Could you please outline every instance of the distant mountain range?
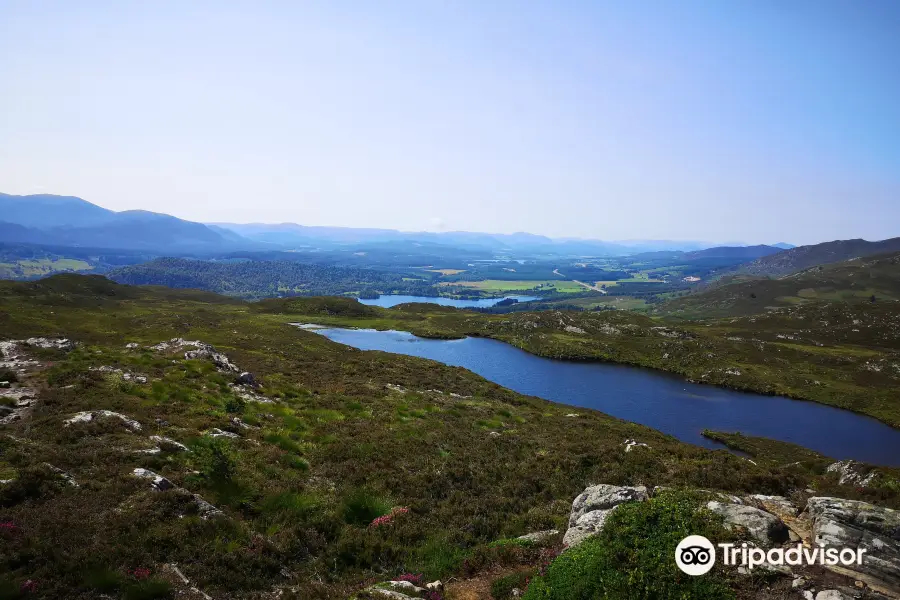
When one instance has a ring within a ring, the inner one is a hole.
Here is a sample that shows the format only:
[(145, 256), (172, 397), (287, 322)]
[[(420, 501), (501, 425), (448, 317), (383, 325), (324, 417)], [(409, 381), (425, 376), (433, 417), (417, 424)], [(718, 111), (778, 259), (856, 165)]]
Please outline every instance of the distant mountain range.
[(0, 242), (47, 244), (59, 246), (89, 246), (99, 248), (114, 248), (148, 250), (170, 253), (191, 252), (217, 252), (260, 245), (225, 231), (219, 231), (203, 224), (179, 219), (169, 215), (138, 210), (117, 212), (108, 210), (76, 197), (45, 195), (19, 196), (0, 194)]
[(651, 251), (700, 251), (711, 245), (700, 241), (636, 240), (612, 242), (566, 238), (556, 239), (528, 233), (498, 234), (471, 232), (404, 232), (388, 229), (306, 226), (290, 223), (274, 224), (196, 223), (164, 214), (139, 210), (111, 211), (74, 196), (40, 195), (19, 196), (0, 193), (0, 242), (103, 248), (116, 248), (157, 252), (168, 255), (211, 255), (234, 251), (269, 251), (307, 249), (328, 249), (383, 244), (437, 244), (470, 250), (542, 256), (619, 256)]

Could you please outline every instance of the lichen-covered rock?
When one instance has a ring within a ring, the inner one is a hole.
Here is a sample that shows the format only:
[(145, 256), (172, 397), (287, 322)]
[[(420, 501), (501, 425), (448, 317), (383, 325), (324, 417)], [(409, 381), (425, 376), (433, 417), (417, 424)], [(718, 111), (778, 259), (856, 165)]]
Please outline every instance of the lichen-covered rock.
[(627, 502), (644, 501), (649, 498), (646, 488), (642, 486), (630, 487), (601, 484), (586, 488), (573, 502), (567, 530), (563, 540), (564, 544), (568, 547), (573, 547), (579, 544), (586, 538), (599, 532), (602, 528), (610, 513), (618, 506)]
[(222, 430), (218, 428), (213, 428), (205, 433), (207, 436), (215, 438), (219, 437), (223, 437), (231, 439), (237, 439), (241, 437), (237, 434), (232, 432)]
[(624, 443), (626, 453), (640, 447), (651, 448), (648, 444), (637, 441), (633, 439), (627, 439)]
[(815, 600), (853, 600), (854, 596), (846, 594), (839, 590), (833, 589), (828, 590), (823, 590), (819, 592), (815, 595)]
[(37, 338), (28, 338), (24, 343), (29, 346), (46, 349), (51, 349), (70, 350), (74, 348), (75, 344), (67, 338), (47, 338), (39, 337)]
[(812, 521), (813, 541), (816, 545), (843, 548), (865, 549), (864, 559), (860, 566), (844, 567), (854, 572), (873, 577), (891, 587), (900, 588), (900, 511), (875, 506), (866, 502), (828, 497), (813, 497), (808, 500), (807, 510)]
[(133, 475), (139, 478), (148, 480), (153, 489), (159, 491), (163, 491), (174, 488), (174, 486), (171, 481), (159, 475), (154, 472), (144, 468), (135, 468), (133, 471)]
[(573, 526), (583, 514), (590, 512), (612, 508), (625, 502), (636, 501), (646, 501), (649, 497), (645, 486), (619, 486), (604, 484), (587, 487), (573, 502), (569, 520), (569, 527)]
[(148, 438), (157, 444), (160, 448), (171, 452), (182, 451), (189, 451), (188, 447), (170, 438), (157, 435), (153, 435)]
[(192, 494), (193, 500), (197, 507), (199, 516), (204, 520), (217, 517), (224, 515), (223, 511), (219, 509), (207, 501), (197, 494)]
[(83, 411), (75, 414), (64, 422), (65, 426), (81, 423), (87, 423), (99, 418), (114, 418), (121, 421), (125, 427), (133, 431), (140, 431), (142, 428), (141, 424), (137, 421), (119, 413), (107, 410), (98, 410), (94, 411)]
[(518, 537), (517, 539), (527, 542), (535, 543), (539, 543), (551, 538), (559, 534), (559, 530), (552, 529), (550, 530), (540, 531), (527, 534)]
[(185, 352), (184, 359), (204, 359), (212, 361), (218, 370), (228, 372), (240, 373), (241, 371), (239, 367), (231, 362), (227, 356), (217, 351), (212, 345), (201, 342), (196, 342), (197, 349)]
[(744, 528), (757, 540), (766, 545), (781, 544), (789, 539), (788, 528), (780, 518), (766, 511), (747, 505), (725, 503), (711, 500), (705, 507), (711, 511), (723, 517), (726, 528), (732, 529), (738, 527)]
[(826, 468), (826, 472), (837, 474), (841, 485), (851, 485), (857, 487), (867, 487), (877, 476), (877, 471), (868, 469), (856, 461), (850, 460), (844, 460), (831, 464)]

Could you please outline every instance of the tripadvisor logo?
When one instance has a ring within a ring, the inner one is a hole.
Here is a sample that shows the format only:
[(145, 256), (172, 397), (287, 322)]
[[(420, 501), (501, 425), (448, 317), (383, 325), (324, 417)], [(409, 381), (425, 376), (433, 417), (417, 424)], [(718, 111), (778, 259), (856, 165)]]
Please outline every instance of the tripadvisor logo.
[(706, 537), (697, 535), (692, 535), (683, 539), (676, 548), (675, 555), (676, 564), (682, 571), (689, 575), (695, 576), (702, 575), (711, 570), (715, 563), (715, 549), (713, 545)]
[[(782, 566), (787, 565), (857, 566), (862, 564), (866, 549), (859, 548), (805, 547), (801, 544), (787, 548), (774, 548), (766, 550), (743, 543), (739, 546), (732, 543), (720, 543), (716, 546), (722, 551), (722, 564), (729, 566), (743, 566), (749, 569), (764, 565)], [(694, 576), (702, 575), (711, 570), (716, 561), (716, 547), (704, 536), (692, 535), (683, 539), (675, 549), (675, 563), (684, 573)]]

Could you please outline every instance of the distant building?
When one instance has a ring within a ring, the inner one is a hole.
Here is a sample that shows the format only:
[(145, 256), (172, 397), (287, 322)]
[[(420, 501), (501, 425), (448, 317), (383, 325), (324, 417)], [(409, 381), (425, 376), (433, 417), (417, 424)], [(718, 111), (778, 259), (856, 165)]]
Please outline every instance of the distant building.
[(683, 277), (683, 281), (686, 282), (692, 283), (697, 282), (701, 280), (701, 278), (694, 276)]

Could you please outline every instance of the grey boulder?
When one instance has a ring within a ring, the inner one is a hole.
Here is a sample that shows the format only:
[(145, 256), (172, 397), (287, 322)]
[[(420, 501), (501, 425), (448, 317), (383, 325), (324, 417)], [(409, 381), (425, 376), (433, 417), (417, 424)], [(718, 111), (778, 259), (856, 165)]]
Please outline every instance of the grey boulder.
[(752, 506), (711, 501), (705, 507), (711, 511), (723, 517), (726, 528), (732, 529), (740, 527), (745, 529), (757, 540), (765, 545), (779, 544), (788, 540), (789, 536), (787, 527), (781, 519), (772, 514)]
[(563, 540), (567, 547), (575, 547), (587, 538), (601, 531), (610, 513), (617, 507), (625, 502), (645, 501), (649, 498), (646, 488), (642, 486), (629, 487), (604, 484), (599, 484), (585, 489), (573, 502), (567, 530)]

